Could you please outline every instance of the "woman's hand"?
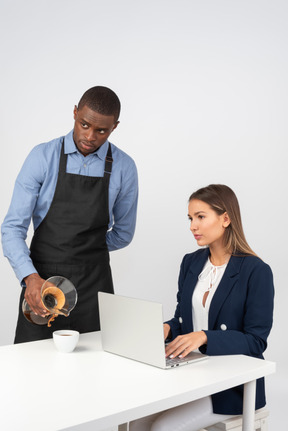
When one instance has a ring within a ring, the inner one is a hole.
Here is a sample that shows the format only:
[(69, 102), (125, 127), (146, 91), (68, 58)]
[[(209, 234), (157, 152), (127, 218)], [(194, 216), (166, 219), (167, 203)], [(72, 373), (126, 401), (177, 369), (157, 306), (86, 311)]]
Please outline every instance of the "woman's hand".
[(170, 326), (166, 323), (163, 324), (164, 336), (164, 340), (166, 340), (169, 336), (171, 332)]
[(193, 332), (186, 334), (178, 336), (170, 343), (166, 346), (166, 357), (172, 358), (178, 356), (181, 358), (186, 356), (194, 350), (207, 343), (207, 337), (204, 331), (200, 331), (198, 332)]

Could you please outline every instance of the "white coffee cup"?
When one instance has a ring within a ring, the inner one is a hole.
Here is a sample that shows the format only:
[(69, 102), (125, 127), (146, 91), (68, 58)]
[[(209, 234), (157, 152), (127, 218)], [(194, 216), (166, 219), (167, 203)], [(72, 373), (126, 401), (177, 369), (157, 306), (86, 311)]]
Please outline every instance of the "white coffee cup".
[(53, 337), (54, 343), (58, 351), (64, 353), (68, 353), (72, 352), (75, 348), (78, 342), (79, 338), (79, 332), (74, 330), (58, 330), (53, 332)]

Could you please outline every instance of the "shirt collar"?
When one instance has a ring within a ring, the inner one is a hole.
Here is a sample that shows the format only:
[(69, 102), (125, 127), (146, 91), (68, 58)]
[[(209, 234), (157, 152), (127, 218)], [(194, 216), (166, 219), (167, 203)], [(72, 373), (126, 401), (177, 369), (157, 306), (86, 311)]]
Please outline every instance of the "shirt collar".
[[(65, 136), (64, 143), (64, 153), (67, 154), (71, 154), (76, 152), (80, 153), (79, 152), (77, 148), (73, 139), (73, 130), (72, 130)], [(91, 154), (91, 156), (96, 156), (100, 158), (101, 160), (105, 160), (108, 149), (108, 139), (97, 151)]]

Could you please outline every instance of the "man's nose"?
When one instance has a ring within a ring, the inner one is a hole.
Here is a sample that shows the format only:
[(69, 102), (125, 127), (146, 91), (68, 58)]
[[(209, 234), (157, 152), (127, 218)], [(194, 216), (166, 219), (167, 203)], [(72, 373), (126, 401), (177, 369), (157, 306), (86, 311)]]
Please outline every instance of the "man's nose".
[(87, 141), (94, 141), (96, 137), (96, 132), (92, 131), (94, 130), (89, 129), (88, 131), (87, 129), (85, 136)]

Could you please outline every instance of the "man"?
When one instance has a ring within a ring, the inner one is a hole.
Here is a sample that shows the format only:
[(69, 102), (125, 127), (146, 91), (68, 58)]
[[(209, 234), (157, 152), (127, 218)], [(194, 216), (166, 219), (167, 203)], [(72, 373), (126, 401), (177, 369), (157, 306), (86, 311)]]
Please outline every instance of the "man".
[[(109, 262), (109, 252), (127, 246), (131, 241), (135, 230), (138, 190), (137, 171), (134, 161), (126, 154), (108, 141), (108, 137), (119, 124), (120, 102), (116, 94), (107, 87), (96, 86), (86, 91), (74, 109), (74, 129), (65, 136), (35, 147), (28, 156), (17, 178), (11, 204), (2, 226), (2, 242), (4, 254), (8, 259), (23, 287), (20, 299), (18, 319), (15, 338), (15, 343), (49, 338), (56, 329), (75, 329), (81, 332), (99, 330), (98, 302), (98, 291), (114, 292)], [(33, 324), (26, 320), (22, 312), (22, 302), (24, 297), (34, 312), (43, 317), (46, 312), (40, 297), (41, 288), (45, 280), (54, 275), (60, 275), (70, 279), (77, 289), (78, 301), (76, 306), (69, 317), (58, 316), (50, 328)], [(29, 251), (25, 241), (31, 218), (33, 219), (34, 233)]]

